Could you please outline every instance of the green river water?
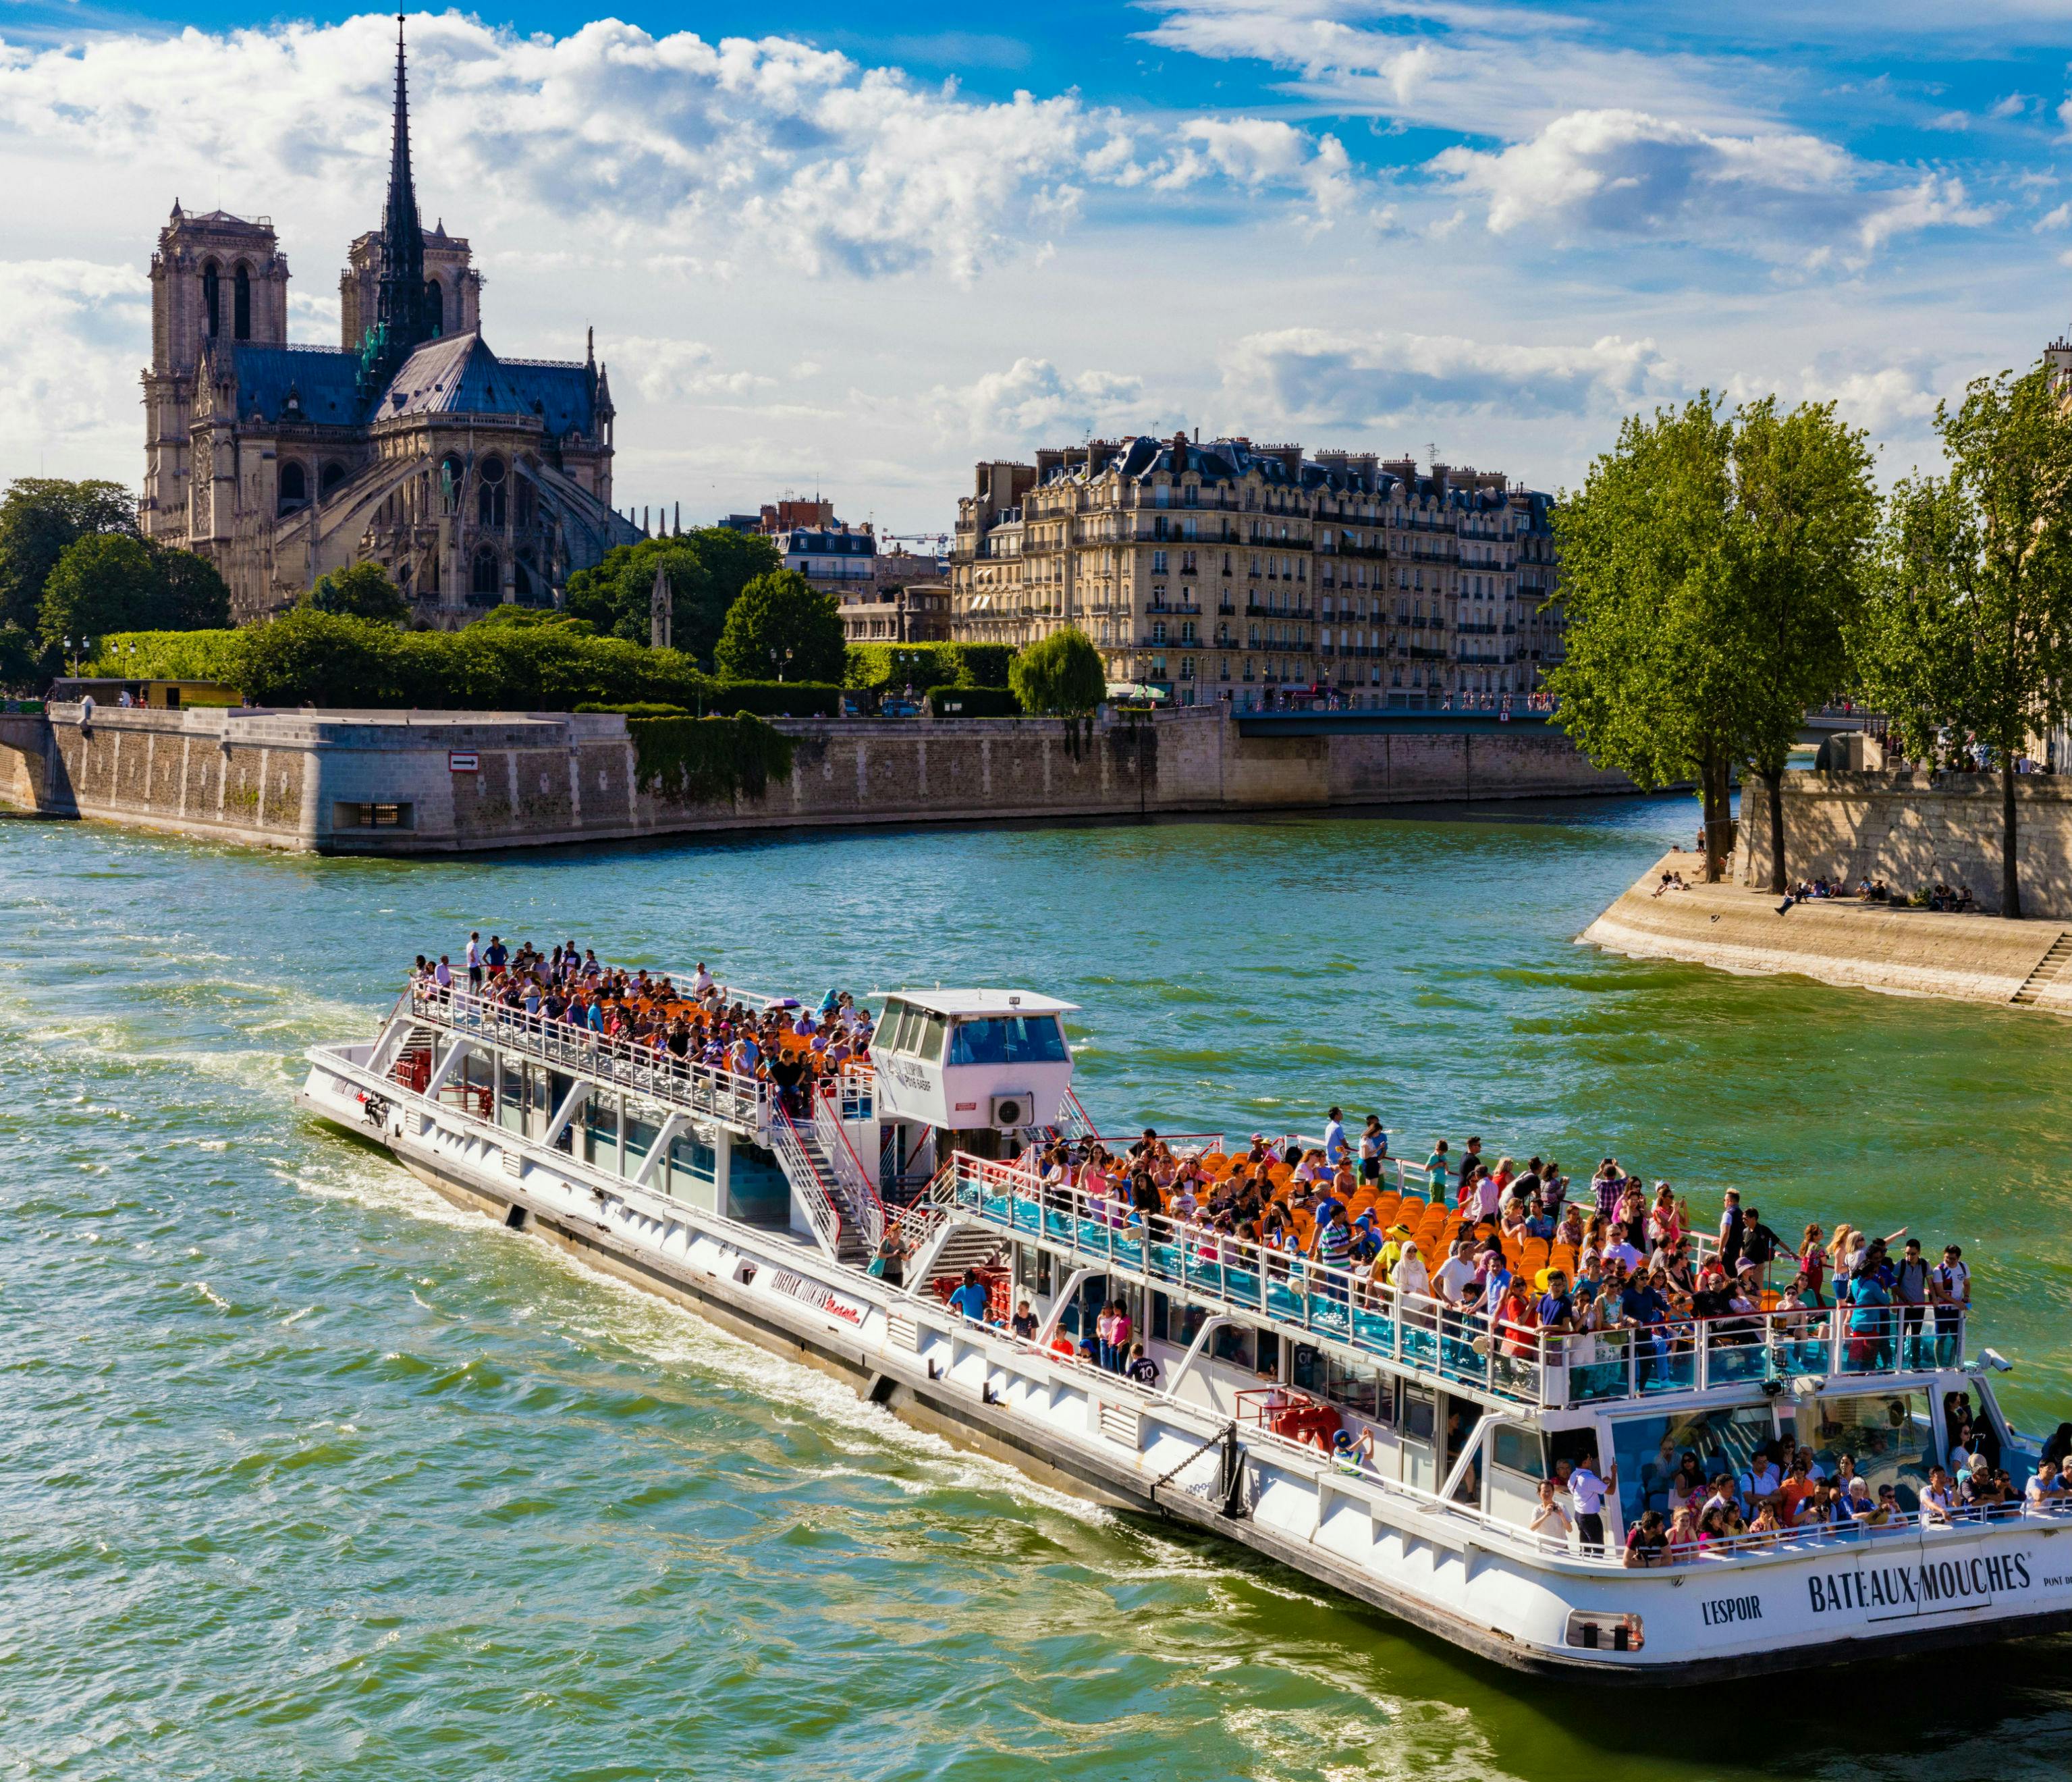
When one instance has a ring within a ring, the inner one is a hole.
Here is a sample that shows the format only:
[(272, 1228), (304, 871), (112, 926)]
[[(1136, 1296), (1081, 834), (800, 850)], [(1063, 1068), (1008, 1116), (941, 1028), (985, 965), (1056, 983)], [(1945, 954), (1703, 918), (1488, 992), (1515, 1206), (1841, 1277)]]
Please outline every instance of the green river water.
[(2072, 1642), (2050, 1641), (1663, 1698), (1542, 1685), (1503, 1674), (1227, 1546), (1087, 1507), (904, 1427), (828, 1379), (779, 1361), (438, 1199), (373, 1153), (297, 1117), (289, 1100), (306, 1043), (368, 1034), (416, 950), (459, 952), (470, 926), (806, 991), (915, 981), (1015, 982), (1079, 1001), (1079, 1087), (1104, 1126), (1314, 1129), (1329, 1101), (1382, 1112), (1405, 1151), (1478, 1130), (1497, 1149), (1555, 1150), (1579, 1179), (1607, 1149), (1685, 1187), (1705, 1214), (1737, 1183), (1786, 1230), (1815, 1215), (1963, 1242), (2016, 1416), (2052, 1423), (2072, 1400), (2068, 1348), (2067, 1030), (2049, 1019), (1605, 957), (1571, 937), (1693, 818), (1688, 801), (1630, 800), (1367, 818), (849, 834), (411, 864), (266, 857), (80, 825), (0, 825), (0, 1776), (12, 1778), (1186, 1778), (2025, 1777), (2062, 1772), (2072, 1723)]

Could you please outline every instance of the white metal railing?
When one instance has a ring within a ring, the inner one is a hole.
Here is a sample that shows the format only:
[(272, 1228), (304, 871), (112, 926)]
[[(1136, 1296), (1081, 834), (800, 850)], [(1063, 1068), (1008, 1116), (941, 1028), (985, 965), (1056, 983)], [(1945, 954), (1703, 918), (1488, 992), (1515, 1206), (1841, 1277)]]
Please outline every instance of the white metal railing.
[(742, 1074), (679, 1057), (663, 1047), (651, 1047), (599, 1033), (460, 990), (413, 986), (408, 994), (411, 1018), (546, 1064), (595, 1082), (627, 1089), (660, 1104), (701, 1113), (760, 1138), (767, 1132), (773, 1096), (772, 1086)]
[(835, 1089), (816, 1089), (810, 1098), (812, 1134), (832, 1170), (838, 1188), (864, 1238), (874, 1249), (884, 1236), (886, 1212), (868, 1170), (857, 1154), (843, 1123), (841, 1101)]
[(830, 1257), (838, 1257), (843, 1226), (842, 1212), (832, 1188), (802, 1140), (795, 1123), (780, 1105), (768, 1131), (771, 1146), (787, 1179), (791, 1183), (817, 1237)]
[(1931, 1312), (1910, 1328), (1903, 1308), (1807, 1310), (1681, 1319), (1589, 1332), (1552, 1332), (1398, 1290), (1359, 1270), (1153, 1213), (1041, 1179), (1026, 1169), (956, 1154), (947, 1167), (936, 1202), (1025, 1238), (1105, 1266), (1108, 1272), (1301, 1335), (1322, 1340), (1388, 1363), (1393, 1369), (1536, 1408), (1560, 1408), (1788, 1380), (1793, 1377), (1870, 1377), (1961, 1366), (1964, 1344), (1963, 1319), (1938, 1326)]

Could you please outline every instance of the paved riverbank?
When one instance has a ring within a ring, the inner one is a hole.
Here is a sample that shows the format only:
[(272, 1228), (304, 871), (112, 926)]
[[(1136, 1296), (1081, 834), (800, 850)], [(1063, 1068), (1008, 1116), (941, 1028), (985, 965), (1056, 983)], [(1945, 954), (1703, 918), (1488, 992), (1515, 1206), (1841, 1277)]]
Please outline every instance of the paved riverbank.
[(1730, 883), (1655, 894), (1664, 872), (1679, 872), (1693, 879), (1703, 870), (1698, 856), (1678, 851), (1664, 856), (1582, 932), (1581, 940), (1632, 957), (1671, 958), (1745, 974), (1796, 973), (1828, 983), (1980, 1002), (2012, 1004), (2072, 1016), (2072, 924), (2056, 920), (2008, 922), (1996, 917), (1943, 914), (1838, 899), (1797, 903), (1780, 914), (1778, 896)]

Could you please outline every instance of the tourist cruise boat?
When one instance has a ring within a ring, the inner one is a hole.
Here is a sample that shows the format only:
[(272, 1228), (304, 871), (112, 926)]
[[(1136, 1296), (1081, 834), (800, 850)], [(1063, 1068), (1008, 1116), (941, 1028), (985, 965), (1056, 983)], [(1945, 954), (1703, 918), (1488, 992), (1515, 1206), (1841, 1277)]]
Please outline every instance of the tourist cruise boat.
[[(768, 1084), (534, 1016), (453, 989), (407, 990), (369, 1041), (312, 1047), (300, 1106), (380, 1146), (439, 1192), (689, 1307), (731, 1331), (846, 1377), (874, 1401), (1074, 1493), (1223, 1537), (1504, 1666), (1624, 1683), (1679, 1683), (1873, 1657), (2072, 1626), (2072, 1517), (2052, 1508), (1729, 1542), (1681, 1564), (1627, 1569), (1622, 1541), (1684, 1451), (1733, 1471), (1772, 1435), (1795, 1438), (1828, 1466), (1846, 1452), (1873, 1484), (1895, 1484), (1910, 1513), (1930, 1465), (1944, 1463), (1946, 1394), (1967, 1393), (2018, 1481), (2034, 1471), (2038, 1451), (1999, 1411), (1990, 1375), (2008, 1364), (1957, 1331), (1864, 1341), (1825, 1315), (1775, 1315), (1656, 1347), (1643, 1335), (1490, 1340), (1427, 1299), (1403, 1301), (1356, 1274), (1154, 1217), (1146, 1230), (1116, 1206), (1042, 1181), (1024, 1163), (1035, 1140), (1092, 1130), (1073, 1093), (1064, 1002), (1020, 991), (904, 990), (885, 996), (872, 1057), (792, 1109)], [(1618, 1469), (1601, 1552), (1531, 1531), (1542, 1479), (1583, 1459)], [(1161, 1374), (1145, 1387), (1067, 1352), (1108, 1301), (1124, 1301)], [(945, 1295), (973, 1267), (993, 1283), (993, 1315), (1026, 1298), (1041, 1321), (1033, 1340), (952, 1311)], [(1391, 1164), (1396, 1217), (1417, 1217), (1423, 1172)], [(887, 1231), (910, 1247), (901, 1285), (869, 1270)], [(1367, 1438), (1360, 1459), (1334, 1459), (1322, 1444), (1339, 1429)]]

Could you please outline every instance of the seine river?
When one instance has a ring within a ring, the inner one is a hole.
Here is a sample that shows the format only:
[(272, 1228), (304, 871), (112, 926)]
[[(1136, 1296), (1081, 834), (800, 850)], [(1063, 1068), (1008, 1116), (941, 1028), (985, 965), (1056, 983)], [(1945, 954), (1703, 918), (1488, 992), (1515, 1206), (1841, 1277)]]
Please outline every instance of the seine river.
[(298, 1119), (289, 1099), (304, 1044), (368, 1031), (415, 950), (459, 952), (470, 926), (812, 991), (917, 981), (1016, 982), (1082, 1002), (1080, 1088), (1104, 1123), (1232, 1130), (1315, 1123), (1328, 1101), (1381, 1111), (1405, 1150), (1478, 1130), (1498, 1149), (1553, 1150), (1579, 1178), (1607, 1149), (1687, 1188), (1708, 1213), (1732, 1182), (1785, 1230), (1815, 1215), (1963, 1242), (2018, 1416), (2052, 1423), (2071, 1400), (2066, 1030), (2045, 1019), (1603, 957), (1571, 937), (1696, 816), (1689, 801), (1630, 800), (1399, 817), (845, 835), (413, 865), (271, 857), (73, 825), (0, 825), (0, 1775), (10, 1778), (1416, 1778), (2058, 1777), (2072, 1726), (2072, 1646), (2058, 1641), (1668, 1699), (1562, 1689), (1502, 1674), (1235, 1550), (1089, 1508), (913, 1432), (849, 1393), (443, 1203), (368, 1151)]

